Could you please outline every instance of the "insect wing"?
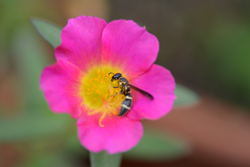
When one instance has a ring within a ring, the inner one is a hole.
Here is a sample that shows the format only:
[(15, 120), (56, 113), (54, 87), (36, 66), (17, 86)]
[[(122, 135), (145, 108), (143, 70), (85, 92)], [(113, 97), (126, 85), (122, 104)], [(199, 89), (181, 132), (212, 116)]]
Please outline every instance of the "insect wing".
[(151, 100), (153, 100), (154, 99), (152, 95), (145, 91), (130, 84), (127, 86), (131, 86), (129, 87), (141, 93), (146, 96)]

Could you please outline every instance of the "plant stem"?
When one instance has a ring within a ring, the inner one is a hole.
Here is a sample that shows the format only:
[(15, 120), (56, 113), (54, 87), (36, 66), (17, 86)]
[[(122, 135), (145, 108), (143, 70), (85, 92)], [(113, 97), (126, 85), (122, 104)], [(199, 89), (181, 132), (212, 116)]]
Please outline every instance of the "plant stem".
[(90, 157), (91, 167), (119, 167), (121, 162), (121, 153), (117, 154), (113, 154), (111, 155), (104, 151), (103, 152), (97, 153), (90, 152)]

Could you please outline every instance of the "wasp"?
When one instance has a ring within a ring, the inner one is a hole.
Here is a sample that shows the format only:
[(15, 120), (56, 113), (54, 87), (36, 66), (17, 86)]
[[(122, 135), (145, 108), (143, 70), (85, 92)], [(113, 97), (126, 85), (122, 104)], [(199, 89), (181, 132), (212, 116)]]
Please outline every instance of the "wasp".
[(118, 115), (118, 116), (122, 116), (126, 114), (131, 108), (132, 104), (132, 95), (130, 93), (130, 88), (131, 88), (141, 93), (146, 96), (151, 100), (153, 100), (153, 96), (147, 92), (130, 84), (129, 83), (127, 79), (123, 77), (121, 73), (115, 73), (111, 72), (107, 75), (113, 74), (112, 79), (111, 77), (111, 82), (116, 81), (117, 81), (118, 85), (118, 87), (112, 87), (115, 88), (119, 88), (121, 89), (120, 94), (122, 94), (126, 97), (125, 98), (122, 103), (120, 111)]

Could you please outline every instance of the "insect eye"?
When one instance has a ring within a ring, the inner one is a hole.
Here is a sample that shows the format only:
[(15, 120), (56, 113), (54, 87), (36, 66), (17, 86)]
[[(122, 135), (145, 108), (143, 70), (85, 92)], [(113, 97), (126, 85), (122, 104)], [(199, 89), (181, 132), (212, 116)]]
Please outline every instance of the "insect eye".
[(122, 75), (120, 73), (116, 73), (113, 77), (115, 79), (119, 79)]

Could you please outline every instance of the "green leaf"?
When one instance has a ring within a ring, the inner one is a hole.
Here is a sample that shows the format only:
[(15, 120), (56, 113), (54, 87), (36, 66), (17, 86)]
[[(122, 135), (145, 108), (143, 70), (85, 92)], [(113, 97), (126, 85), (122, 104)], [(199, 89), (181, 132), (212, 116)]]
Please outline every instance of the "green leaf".
[(27, 103), (27, 107), (33, 107), (32, 110), (25, 110), (28, 111), (32, 111), (33, 114), (35, 109), (40, 108), (41, 110), (41, 105), (46, 104), (41, 90), (39, 90), (39, 82), (41, 73), (43, 69), (46, 65), (51, 64), (47, 57), (48, 53), (42, 44), (40, 40), (37, 39), (38, 35), (33, 31), (32, 31), (31, 27), (24, 26), (20, 26), (13, 34), (12, 45), (13, 58), (14, 58), (16, 65), (16, 70), (20, 79), (20, 83), (25, 93), (22, 97), (25, 99), (25, 103)]
[(118, 167), (120, 166), (121, 158), (121, 154), (113, 154), (111, 155), (104, 151), (103, 152), (97, 153), (90, 152), (90, 155), (91, 167)]
[(38, 19), (32, 18), (30, 20), (33, 25), (42, 37), (54, 48), (56, 48), (61, 43), (61, 39), (60, 35), (62, 30), (62, 28), (53, 23), (50, 22), (42, 19)]
[(54, 136), (61, 135), (65, 134), (65, 131), (70, 130), (72, 130), (68, 128), (71, 128), (74, 123), (74, 122), (70, 116), (66, 115), (54, 115), (57, 117), (51, 118), (33, 115), (28, 114), (30, 115), (24, 115), (20, 118), (15, 119), (11, 120), (7, 120), (1, 119), (0, 122), (0, 140), (1, 142), (6, 141), (10, 142), (11, 141), (25, 141), (29, 140), (38, 139), (42, 137), (46, 137), (54, 135)]
[(191, 105), (197, 103), (199, 99), (199, 94), (194, 91), (190, 89), (185, 86), (180, 84), (176, 84), (175, 93), (175, 94), (177, 97), (177, 98), (174, 103), (174, 105)]
[(147, 160), (152, 161), (157, 161), (161, 160), (172, 159), (181, 157), (185, 155), (189, 152), (189, 148), (187, 142), (169, 135), (164, 134), (154, 131), (145, 129), (144, 135), (143, 136), (140, 142), (133, 148), (129, 151), (125, 153), (124, 152), (124, 157), (129, 159), (138, 160), (143, 160), (143, 161)]

